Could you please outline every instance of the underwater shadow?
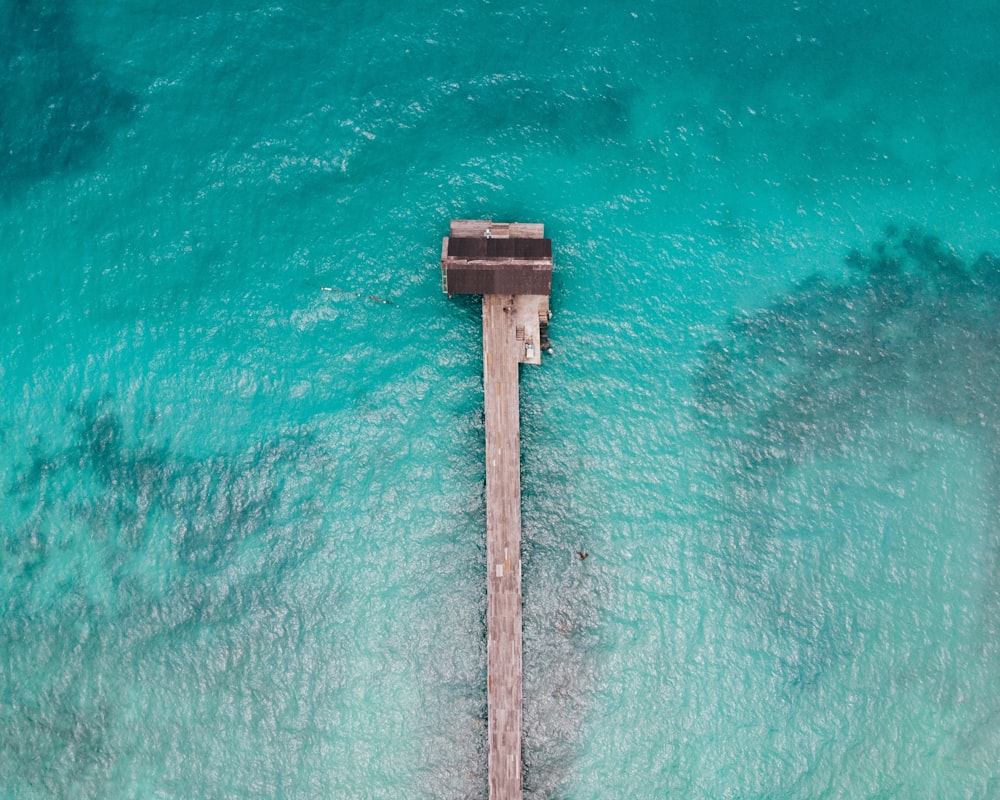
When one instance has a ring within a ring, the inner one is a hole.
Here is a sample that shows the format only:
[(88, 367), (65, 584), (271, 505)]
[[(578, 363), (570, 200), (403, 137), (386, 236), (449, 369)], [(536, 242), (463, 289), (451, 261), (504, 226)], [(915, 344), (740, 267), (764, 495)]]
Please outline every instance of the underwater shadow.
[[(856, 638), (843, 619), (834, 620), (817, 599), (791, 596), (784, 570), (795, 563), (793, 553), (836, 553), (834, 538), (865, 533), (824, 527), (823, 514), (809, 515), (809, 506), (824, 499), (801, 495), (816, 464), (852, 464), (864, 447), (893, 442), (916, 419), (952, 432), (974, 446), (992, 474), (989, 508), (1000, 514), (1000, 361), (1000, 259), (987, 252), (967, 262), (947, 243), (919, 228), (890, 225), (868, 251), (854, 250), (845, 256), (853, 275), (839, 282), (817, 273), (759, 311), (733, 318), (726, 331), (704, 348), (694, 382), (695, 412), (707, 452), (702, 492), (718, 511), (711, 534), (714, 554), (707, 566), (717, 584), (731, 594), (734, 603), (750, 606), (770, 641), (782, 643), (774, 652), (797, 652), (797, 659), (776, 665), (790, 692), (813, 686), (830, 666), (846, 656)], [(899, 453), (875, 452), (866, 457), (886, 460), (887, 469), (906, 469), (894, 463)]]
[(74, 35), (71, 17), (65, 7), (24, 0), (13, 0), (0, 6), (0, 150), (5, 156), (0, 162), (0, 199), (7, 199), (52, 176), (82, 168), (106, 150), (116, 130), (129, 116), (136, 103), (133, 95), (115, 86), (91, 53), (84, 49)]
[(592, 701), (596, 670), (590, 654), (594, 654), (601, 611), (601, 583), (604, 571), (601, 563), (600, 540), (585, 508), (578, 506), (568, 488), (574, 486), (574, 456), (570, 452), (554, 458), (551, 447), (554, 430), (545, 420), (543, 409), (522, 395), (522, 530), (523, 612), (523, 780), (525, 798), (551, 798), (564, 796), (574, 777), (584, 724)]

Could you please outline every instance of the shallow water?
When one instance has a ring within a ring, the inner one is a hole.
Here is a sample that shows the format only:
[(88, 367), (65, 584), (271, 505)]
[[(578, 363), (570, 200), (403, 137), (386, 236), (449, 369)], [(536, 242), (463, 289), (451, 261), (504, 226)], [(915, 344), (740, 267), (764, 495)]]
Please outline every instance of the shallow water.
[(531, 797), (994, 797), (1000, 790), (1000, 688), (997, 473), (1000, 285), (996, 142), (999, 86), (991, 79), (1000, 19), (992, 4), (880, 3), (863, 10), (826, 4), (517, 4), (240, 7), (7, 2), (0, 4), (0, 253), (0, 516), (4, 551), (0, 565), (0, 783), (9, 797), (485, 797), (484, 485), (478, 307), (441, 294), (437, 260), (450, 217), (543, 221), (555, 247), (553, 357), (522, 373), (526, 796)]

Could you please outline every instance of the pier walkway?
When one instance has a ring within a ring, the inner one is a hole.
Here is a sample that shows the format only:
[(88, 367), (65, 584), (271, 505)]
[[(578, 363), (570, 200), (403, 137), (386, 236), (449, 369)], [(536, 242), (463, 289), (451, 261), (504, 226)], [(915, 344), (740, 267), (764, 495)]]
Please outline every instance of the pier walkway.
[(522, 677), (522, 620), (520, 539), (521, 530), (518, 360), (511, 314), (505, 310), (508, 297), (487, 294), (483, 299), (483, 346), (486, 437), (487, 569), (487, 650), (489, 730), (489, 777), (491, 798), (521, 798)]
[(451, 236), (444, 239), (442, 253), (442, 287), (449, 293), (482, 294), (483, 342), (483, 369), (486, 431), (487, 573), (487, 663), (489, 796), (491, 800), (522, 800), (522, 639), (519, 393), (519, 363), (541, 363), (541, 350), (548, 346), (547, 337), (552, 266), (550, 241), (544, 238), (543, 226), (496, 223), (478, 220), (460, 220), (451, 223)]

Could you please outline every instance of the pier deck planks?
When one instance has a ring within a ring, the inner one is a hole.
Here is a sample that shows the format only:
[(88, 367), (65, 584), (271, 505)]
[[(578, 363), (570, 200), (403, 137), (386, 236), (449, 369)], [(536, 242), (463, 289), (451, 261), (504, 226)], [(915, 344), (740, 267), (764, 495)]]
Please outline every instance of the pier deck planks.
[(520, 800), (522, 796), (521, 760), (522, 744), (522, 621), (520, 539), (521, 530), (518, 371), (520, 342), (516, 339), (516, 297), (508, 295), (483, 295), (483, 341), (486, 442), (487, 542), (487, 629), (489, 777), (489, 797), (493, 800)]
[(541, 223), (504, 223), (487, 220), (451, 220), (449, 236), (443, 239), (441, 256), (442, 288), (447, 294), (482, 294), (483, 336), (483, 365), (486, 435), (488, 744), (489, 800), (522, 800), (522, 639), (519, 393), (519, 363), (541, 364), (541, 349), (548, 346), (549, 295), (551, 290), (552, 250)]

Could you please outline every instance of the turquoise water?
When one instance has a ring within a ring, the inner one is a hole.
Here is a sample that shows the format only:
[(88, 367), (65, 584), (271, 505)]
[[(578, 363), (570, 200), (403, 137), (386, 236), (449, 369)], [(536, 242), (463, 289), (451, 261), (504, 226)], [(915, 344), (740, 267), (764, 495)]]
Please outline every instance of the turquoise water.
[(0, 13), (0, 433), (0, 788), (9, 798), (486, 797), (482, 402), (477, 303), (440, 293), (439, 242), (453, 216), (544, 222), (556, 248), (552, 358), (522, 373), (526, 796), (533, 798), (984, 798), (1000, 796), (1000, 448), (1000, 173), (999, 13), (994, 3), (634, 3), (314, 4), (68, 3), (2, 0)]

